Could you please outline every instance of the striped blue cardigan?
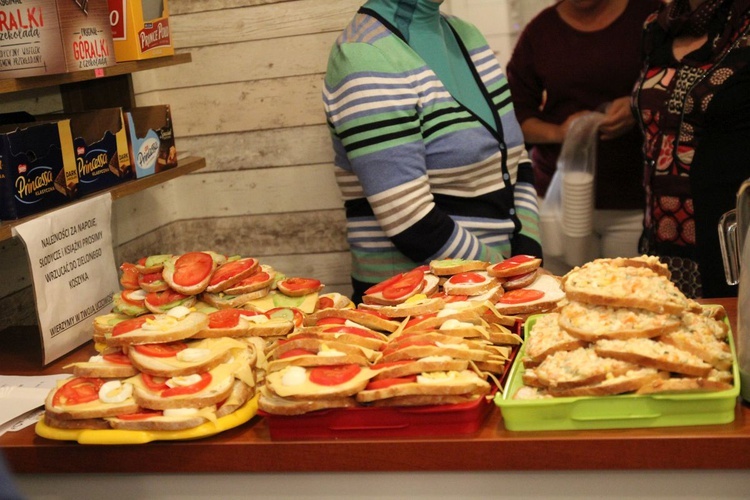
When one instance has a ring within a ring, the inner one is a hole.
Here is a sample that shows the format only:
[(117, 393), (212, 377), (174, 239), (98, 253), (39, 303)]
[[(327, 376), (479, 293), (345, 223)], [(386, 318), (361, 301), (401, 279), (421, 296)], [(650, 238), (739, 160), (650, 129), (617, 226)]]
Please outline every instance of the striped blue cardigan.
[(372, 11), (361, 9), (331, 49), (322, 97), (335, 151), (335, 176), (343, 198), (347, 220), (347, 236), (352, 258), (352, 277), (355, 282), (376, 283), (433, 259), (460, 258), (498, 262), (513, 254), (526, 253), (541, 256), (536, 192), (520, 126), (515, 117), (506, 77), (484, 37), (472, 24), (446, 15), (479, 85), (494, 111), (495, 124), (487, 124), (451, 96), (431, 69), (405, 42), (396, 29)]

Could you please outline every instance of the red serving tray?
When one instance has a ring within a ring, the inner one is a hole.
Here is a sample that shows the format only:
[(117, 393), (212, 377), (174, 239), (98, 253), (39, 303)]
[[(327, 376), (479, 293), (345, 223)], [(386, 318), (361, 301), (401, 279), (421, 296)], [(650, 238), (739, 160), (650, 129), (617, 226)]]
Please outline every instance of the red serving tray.
[[(465, 435), (478, 431), (495, 405), (492, 401), (496, 391), (492, 391), (489, 398), (481, 398), (472, 402), (445, 405), (382, 407), (356, 407), (319, 410), (301, 415), (290, 416), (270, 414), (259, 409), (257, 414), (263, 416), (268, 425), (271, 438), (275, 440), (398, 438), (409, 438), (431, 436)], [(501, 386), (505, 386), (511, 367), (521, 346), (514, 346), (500, 381)], [(518, 333), (522, 332), (522, 323), (518, 322), (513, 330)]]
[(257, 412), (266, 419), (272, 440), (338, 439), (359, 438), (408, 438), (426, 436), (439, 436), (474, 433), (479, 429), (494, 406), (492, 399), (481, 398), (476, 401), (458, 404), (405, 407), (360, 407), (320, 410), (297, 416), (274, 415), (261, 411)]

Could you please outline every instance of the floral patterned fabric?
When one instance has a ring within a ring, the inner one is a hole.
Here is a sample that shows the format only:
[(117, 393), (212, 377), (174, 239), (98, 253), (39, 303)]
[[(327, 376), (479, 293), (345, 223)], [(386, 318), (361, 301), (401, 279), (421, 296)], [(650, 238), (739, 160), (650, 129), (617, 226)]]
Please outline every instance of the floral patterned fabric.
[[(690, 178), (694, 158), (706, 126), (707, 112), (714, 97), (734, 75), (750, 62), (748, 57), (734, 57), (734, 52), (745, 47), (750, 21), (746, 14), (738, 24), (731, 0), (711, 0), (702, 5), (712, 8), (703, 11), (697, 23), (691, 27), (684, 17), (667, 16), (670, 6), (646, 22), (646, 63), (634, 95), (634, 101), (644, 135), (645, 181), (647, 201), (641, 252), (660, 256), (672, 269), (674, 281), (691, 297), (701, 297), (701, 275), (698, 271), (698, 255), (696, 231), (696, 216)], [(673, 56), (670, 19), (680, 19), (680, 29), (694, 36), (702, 31), (708, 38), (704, 45), (677, 61)], [(675, 4), (688, 3), (676, 0)]]

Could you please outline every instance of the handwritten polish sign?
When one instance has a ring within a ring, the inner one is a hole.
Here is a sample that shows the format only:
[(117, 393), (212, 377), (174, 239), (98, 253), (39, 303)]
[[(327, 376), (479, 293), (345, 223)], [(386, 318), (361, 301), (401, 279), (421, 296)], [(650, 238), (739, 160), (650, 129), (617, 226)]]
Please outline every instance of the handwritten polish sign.
[(13, 232), (22, 239), (26, 247), (30, 265), (43, 350), (43, 363), (47, 364), (92, 339), (92, 322), (95, 316), (110, 311), (113, 293), (119, 290), (119, 282), (112, 248), (111, 221), (112, 200), (108, 193), (71, 204), (16, 226)]

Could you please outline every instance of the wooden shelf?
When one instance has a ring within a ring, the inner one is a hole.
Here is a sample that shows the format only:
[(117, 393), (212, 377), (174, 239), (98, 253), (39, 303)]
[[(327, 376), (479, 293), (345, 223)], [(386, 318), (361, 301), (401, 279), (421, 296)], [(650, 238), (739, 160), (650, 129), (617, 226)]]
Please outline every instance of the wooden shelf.
[[(205, 158), (191, 156), (180, 160), (177, 167), (149, 176), (138, 179), (134, 179), (106, 190), (101, 191), (88, 196), (97, 196), (108, 191), (111, 194), (113, 201), (146, 189), (200, 169), (206, 166)], [(16, 220), (0, 222), (0, 242), (12, 238), (13, 236), (12, 228), (18, 225), (56, 210), (54, 209), (42, 213)]]
[(187, 52), (165, 57), (135, 61), (122, 62), (110, 67), (50, 75), (12, 79), (0, 79), (0, 93), (9, 93), (27, 90), (36, 89), (100, 79), (109, 77), (126, 75), (136, 72), (191, 62), (191, 54)]

